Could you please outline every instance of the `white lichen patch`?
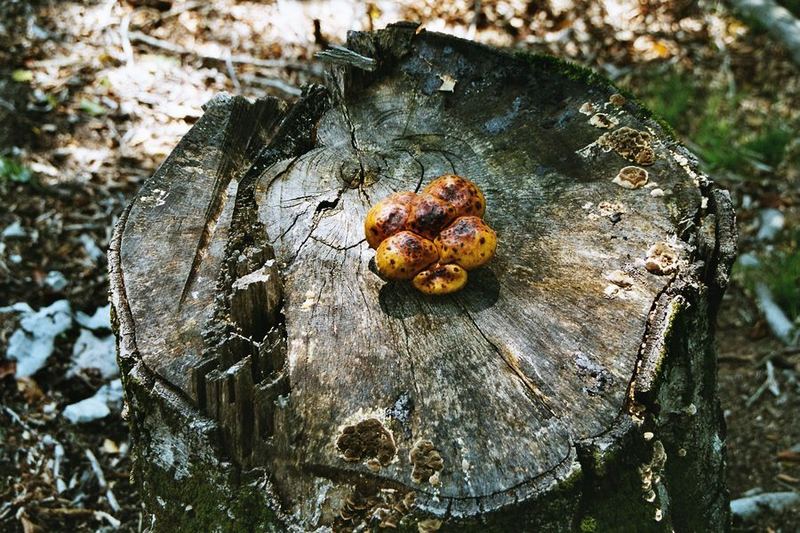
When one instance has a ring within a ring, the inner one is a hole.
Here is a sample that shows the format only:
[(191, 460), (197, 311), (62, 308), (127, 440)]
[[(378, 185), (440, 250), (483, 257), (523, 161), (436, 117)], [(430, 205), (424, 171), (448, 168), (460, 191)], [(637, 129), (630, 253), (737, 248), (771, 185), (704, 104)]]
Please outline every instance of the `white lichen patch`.
[(649, 176), (647, 170), (637, 166), (626, 166), (621, 169), (613, 180), (613, 183), (627, 189), (637, 189), (647, 184)]
[(683, 169), (692, 180), (697, 187), (708, 184), (708, 179), (706, 176), (699, 173), (694, 170), (689, 160), (685, 155), (681, 154), (674, 150), (670, 150), (673, 158)]
[(139, 202), (146, 205), (151, 204), (155, 207), (159, 207), (165, 205), (167, 199), (170, 193), (164, 190), (156, 188), (152, 190), (152, 195), (148, 196), (143, 196), (139, 198)]
[(625, 272), (621, 270), (616, 270), (609, 273), (605, 276), (607, 280), (616, 286), (622, 288), (626, 289), (630, 287), (634, 284), (634, 279), (629, 275)]
[(659, 275), (667, 275), (673, 273), (677, 269), (679, 257), (677, 251), (668, 243), (661, 241), (651, 246), (647, 251), (645, 262), (645, 267), (649, 272)]
[(308, 290), (305, 294), (305, 299), (300, 307), (302, 311), (307, 311), (312, 309), (317, 303), (317, 293), (312, 290)]
[(618, 296), (621, 291), (620, 287), (613, 284), (609, 284), (603, 289), (603, 294), (606, 299), (614, 299)]
[(590, 102), (584, 102), (579, 109), (579, 112), (586, 115), (591, 115), (595, 113), (595, 106)]
[(448, 74), (444, 74), (439, 76), (442, 82), (441, 86), (438, 89), (438, 91), (443, 92), (454, 92), (454, 88), (457, 80)]
[(585, 204), (583, 209), (587, 211), (587, 217), (591, 220), (596, 220), (602, 217), (607, 217), (616, 223), (623, 214), (627, 213), (627, 207), (623, 204), (619, 202), (602, 201), (597, 204), (596, 209), (593, 209), (593, 205), (590, 203)]
[(607, 114), (603, 113), (595, 113), (589, 120), (589, 124), (597, 128), (604, 129), (610, 129), (614, 127), (619, 124), (619, 120)]

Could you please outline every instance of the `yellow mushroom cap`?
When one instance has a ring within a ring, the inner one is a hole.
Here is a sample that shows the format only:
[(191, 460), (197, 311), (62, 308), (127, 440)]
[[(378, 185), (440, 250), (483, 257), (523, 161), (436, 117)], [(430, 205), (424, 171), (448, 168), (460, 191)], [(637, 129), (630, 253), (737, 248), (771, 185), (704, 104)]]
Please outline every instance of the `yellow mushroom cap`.
[(462, 289), (466, 285), (468, 276), (467, 271), (457, 265), (453, 264), (442, 265), (438, 264), (433, 267), (423, 270), (413, 278), (412, 283), (414, 287), (425, 294), (436, 295), (440, 295), (452, 293)]
[(495, 231), (491, 228), (480, 218), (476, 216), (458, 217), (451, 225), (441, 232), (435, 241), (439, 254), (439, 260), (441, 264), (455, 263), (467, 270), (471, 270), (480, 267), (491, 259), (495, 252), (497, 240)]
[(386, 278), (398, 280), (411, 279), (421, 271), (438, 260), (438, 254), (435, 244), (431, 241), (409, 231), (402, 231), (387, 238), (379, 245), (376, 255), (376, 263), (379, 273)]
[(447, 174), (441, 176), (433, 181), (425, 188), (423, 192), (428, 193), (454, 206), (456, 210), (456, 216), (474, 216), (483, 217), (486, 206), (486, 202), (483, 194), (477, 186), (471, 181), (463, 177), (453, 174)]
[(372, 207), (367, 214), (364, 226), (365, 236), (370, 247), (376, 249), (383, 240), (404, 229), (411, 210), (411, 206), (417, 195), (412, 192), (400, 192), (391, 195), (381, 200)]
[(426, 193), (423, 193), (416, 196), (412, 203), (411, 212), (406, 224), (406, 229), (418, 234), (428, 239), (434, 239), (438, 233), (456, 218), (455, 207), (438, 198)]

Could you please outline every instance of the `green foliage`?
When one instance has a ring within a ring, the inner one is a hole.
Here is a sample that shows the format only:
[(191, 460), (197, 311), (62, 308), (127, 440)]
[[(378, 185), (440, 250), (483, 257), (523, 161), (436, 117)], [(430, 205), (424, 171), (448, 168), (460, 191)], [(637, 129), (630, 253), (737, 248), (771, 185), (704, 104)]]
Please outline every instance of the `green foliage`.
[(672, 71), (666, 74), (650, 72), (639, 79), (647, 80), (635, 90), (645, 104), (671, 124), (680, 135), (693, 143), (692, 149), (699, 154), (708, 171), (730, 170), (746, 175), (753, 161), (775, 167), (782, 161), (788, 144), (794, 136), (787, 128), (766, 121), (761, 130), (748, 134), (753, 129), (740, 127), (736, 120), (736, 110), (746, 93), (728, 94), (728, 88), (703, 85), (688, 74)]
[(31, 170), (13, 159), (5, 157), (0, 157), (0, 182), (7, 181), (22, 183), (28, 183), (32, 176)]
[(20, 70), (14, 70), (11, 75), (12, 80), (19, 83), (25, 83), (29, 82), (33, 80), (33, 72), (29, 70), (24, 70), (18, 69)]
[(581, 533), (593, 533), (597, 531), (597, 521), (592, 517), (584, 517), (580, 524), (580, 529)]
[(797, 320), (800, 316), (800, 250), (798, 246), (800, 239), (800, 232), (793, 239), (789, 239), (787, 243), (779, 249), (775, 250), (760, 257), (760, 264), (756, 266), (742, 266), (737, 262), (734, 271), (734, 276), (742, 281), (745, 286), (752, 290), (759, 281), (765, 284), (770, 288), (776, 302), (791, 320)]
[(773, 167), (777, 166), (783, 159), (786, 151), (786, 147), (793, 138), (793, 134), (782, 126), (773, 126), (768, 128), (753, 139), (743, 144), (743, 148), (748, 152), (756, 159)]
[(95, 100), (85, 98), (80, 101), (80, 109), (85, 112), (93, 116), (99, 116), (105, 114), (107, 111), (107, 109)]

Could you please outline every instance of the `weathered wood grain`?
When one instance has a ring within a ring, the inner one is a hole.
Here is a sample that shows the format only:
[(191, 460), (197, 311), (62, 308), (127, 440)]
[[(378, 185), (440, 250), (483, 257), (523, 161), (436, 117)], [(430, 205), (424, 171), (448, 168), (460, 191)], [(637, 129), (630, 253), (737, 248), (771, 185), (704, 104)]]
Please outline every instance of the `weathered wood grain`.
[[(158, 378), (178, 388), (202, 415), (217, 421), (224, 455), (244, 469), (265, 468), (291, 524), (305, 530), (324, 525), (347, 530), (368, 523), (373, 512), (384, 525), (410, 520), (423, 530), (440, 522), (463, 528), (480, 516), (485, 527), (502, 529), (517, 517), (526, 526), (561, 528), (591, 514), (608, 525), (635, 516), (645, 530), (700, 525), (714, 529), (724, 521), (724, 489), (695, 497), (707, 506), (708, 516), (695, 522), (663, 516), (672, 500), (696, 506), (654, 479), (665, 470), (659, 454), (679, 453), (675, 418), (659, 418), (659, 407), (703, 400), (685, 430), (701, 439), (707, 455), (706, 485), (717, 482), (722, 469), (718, 412), (713, 386), (713, 353), (709, 320), (719, 302), (736, 246), (730, 201), (697, 171), (695, 160), (633, 101), (623, 102), (608, 84), (557, 61), (513, 55), (401, 24), (379, 32), (351, 34), (347, 48), (373, 61), (365, 71), (356, 62), (334, 67), (327, 87), (313, 87), (287, 112), (275, 101), (213, 105), (140, 194), (119, 233), (120, 303), (130, 307), (140, 360)], [(363, 235), (363, 217), (374, 202), (398, 190), (417, 190), (444, 172), (472, 178), (487, 196), (486, 220), (499, 234), (497, 258), (471, 276), (466, 290), (447, 297), (426, 297), (407, 285), (379, 280)], [(613, 181), (621, 169), (637, 163), (648, 171), (648, 185), (630, 190)], [(613, 463), (628, 485), (615, 496), (602, 469)], [(679, 468), (671, 479), (672, 490), (687, 481)], [(624, 496), (627, 507), (615, 517), (611, 511)], [(653, 440), (652, 433), (662, 430), (671, 437)]]

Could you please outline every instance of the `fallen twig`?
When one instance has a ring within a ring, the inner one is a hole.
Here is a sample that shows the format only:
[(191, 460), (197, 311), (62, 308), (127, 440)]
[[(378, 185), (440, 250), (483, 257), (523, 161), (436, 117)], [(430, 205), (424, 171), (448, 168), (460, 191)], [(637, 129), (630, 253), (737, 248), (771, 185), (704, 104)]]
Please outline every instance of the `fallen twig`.
[(746, 402), (746, 407), (751, 407), (761, 396), (767, 389), (776, 397), (780, 396), (780, 391), (774, 372), (774, 366), (771, 361), (767, 360), (766, 365), (767, 376), (765, 380)]
[(796, 63), (800, 65), (800, 22), (788, 10), (772, 0), (731, 0), (731, 4), (744, 16), (757, 20), (776, 39), (783, 43)]
[(301, 89), (276, 78), (268, 78), (246, 74), (241, 76), (242, 80), (249, 85), (275, 89), (292, 96), (299, 96), (303, 93)]
[(780, 512), (790, 507), (800, 503), (800, 493), (792, 492), (777, 492), (773, 493), (765, 493), (738, 499), (731, 501), (731, 511), (734, 516), (743, 521), (753, 520), (765, 511)]
[(113, 493), (108, 485), (101, 467), (95, 455), (87, 448), (84, 453), (89, 460), (96, 478), (97, 478), (100, 489), (106, 491), (106, 497), (110, 506), (115, 512), (119, 512), (121, 508)]
[(794, 343), (794, 325), (788, 318), (783, 311), (774, 300), (772, 293), (765, 283), (758, 283), (755, 288), (758, 305), (770, 329), (776, 337), (785, 343), (790, 345)]
[(243, 55), (231, 55), (229, 58), (204, 54), (194, 51), (164, 40), (153, 37), (138, 31), (129, 32), (129, 37), (132, 42), (139, 42), (178, 55), (191, 55), (205, 60), (217, 62), (224, 64), (229, 60), (232, 63), (249, 65), (261, 68), (269, 68), (273, 69), (282, 68), (306, 71), (313, 71), (312, 67), (308, 64), (300, 62), (280, 59), (275, 59), (265, 60)]
[(345, 47), (336, 45), (331, 45), (328, 49), (316, 53), (315, 57), (321, 60), (337, 64), (350, 65), (368, 71), (374, 71), (377, 67), (377, 63), (375, 59), (357, 53)]

